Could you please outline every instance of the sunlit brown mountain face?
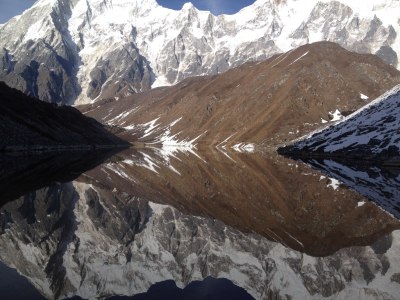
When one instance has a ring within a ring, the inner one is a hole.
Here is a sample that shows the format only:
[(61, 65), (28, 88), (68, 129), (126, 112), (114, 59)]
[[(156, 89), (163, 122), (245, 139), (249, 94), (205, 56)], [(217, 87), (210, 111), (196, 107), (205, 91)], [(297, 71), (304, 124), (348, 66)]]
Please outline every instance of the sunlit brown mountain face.
[(252, 143), (263, 146), (272, 146), (288, 141), (322, 125), (325, 121), (334, 120), (359, 108), (400, 82), (400, 72), (382, 61), (377, 56), (357, 54), (347, 51), (335, 44), (327, 42), (322, 42), (300, 47), (289, 52), (275, 56), (263, 62), (245, 64), (220, 75), (187, 79), (175, 86), (156, 89), (122, 99), (117, 98), (105, 100), (78, 108), (85, 114), (107, 124), (116, 126), (120, 128), (119, 136), (131, 142), (137, 141), (162, 144), (191, 144), (222, 145), (233, 146), (239, 143)]

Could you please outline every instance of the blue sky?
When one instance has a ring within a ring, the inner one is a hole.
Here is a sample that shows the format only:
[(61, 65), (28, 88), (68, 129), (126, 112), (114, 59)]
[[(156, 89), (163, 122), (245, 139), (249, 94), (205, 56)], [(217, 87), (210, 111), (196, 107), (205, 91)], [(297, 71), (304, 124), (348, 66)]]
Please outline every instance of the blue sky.
[[(255, 2), (255, 0), (193, 0), (191, 1), (199, 10), (208, 10), (217, 15), (223, 13), (228, 14), (232, 14), (238, 12), (242, 8), (251, 4)], [(185, 2), (189, 2), (188, 0), (156, 0), (160, 5), (174, 9), (180, 9)]]
[[(212, 12), (217, 15), (223, 13), (228, 14), (232, 14), (238, 11), (242, 8), (251, 4), (255, 2), (255, 0), (193, 0), (191, 1), (199, 10), (208, 10)], [(14, 16), (19, 14), (26, 9), (33, 5), (36, 0), (0, 0), (0, 24), (4, 23)], [(187, 0), (156, 0), (160, 5), (174, 9), (180, 9)]]
[(4, 23), (14, 16), (19, 14), (23, 11), (31, 6), (32, 6), (35, 1), (36, 0), (0, 0), (0, 24)]

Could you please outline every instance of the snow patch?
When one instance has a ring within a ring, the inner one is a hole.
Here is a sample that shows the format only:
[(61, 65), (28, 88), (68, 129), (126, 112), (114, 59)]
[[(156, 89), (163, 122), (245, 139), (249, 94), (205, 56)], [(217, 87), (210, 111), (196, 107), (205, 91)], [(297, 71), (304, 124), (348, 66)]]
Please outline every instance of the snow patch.
[(293, 62), (289, 64), (289, 66), (295, 63), (304, 57), (310, 52), (308, 51), (306, 52), (298, 58), (293, 61)]
[(233, 150), (241, 153), (254, 153), (256, 149), (256, 148), (255, 144), (251, 143), (245, 144), (247, 143), (239, 143), (232, 146), (232, 148)]
[(334, 189), (335, 190), (337, 190), (339, 187), (341, 183), (340, 181), (334, 178), (329, 178), (331, 182), (331, 183), (328, 184), (327, 187), (330, 187)]
[(329, 115), (332, 117), (331, 122), (340, 121), (343, 117), (343, 116), (339, 110), (337, 109), (333, 112), (329, 112)]

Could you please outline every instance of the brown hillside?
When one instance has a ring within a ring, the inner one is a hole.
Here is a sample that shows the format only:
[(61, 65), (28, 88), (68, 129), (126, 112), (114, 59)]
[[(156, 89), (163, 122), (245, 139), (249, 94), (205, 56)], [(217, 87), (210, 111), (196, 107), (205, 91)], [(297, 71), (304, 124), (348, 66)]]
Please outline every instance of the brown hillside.
[[(327, 41), (303, 46), (284, 54), (277, 55), (263, 62), (246, 64), (216, 76), (197, 77), (188, 79), (175, 86), (159, 88), (121, 100), (105, 100), (95, 104), (79, 107), (85, 114), (106, 123), (129, 129), (120, 130), (120, 136), (132, 142), (137, 140), (148, 142), (158, 141), (160, 135), (164, 134), (172, 122), (182, 117), (180, 121), (170, 128), (170, 136), (177, 133), (176, 140), (190, 140), (202, 134), (198, 140), (199, 144), (216, 145), (233, 135), (227, 142), (228, 146), (240, 142), (253, 143), (263, 146), (274, 146), (302, 135), (321, 125), (321, 119), (330, 120), (329, 112), (333, 112), (337, 109), (344, 114), (355, 110), (394, 86), (400, 83), (400, 72), (382, 61), (376, 56), (352, 53), (333, 43)], [(155, 130), (143, 137), (146, 126), (141, 125), (158, 118)], [(362, 100), (361, 93), (368, 96), (369, 100)]]

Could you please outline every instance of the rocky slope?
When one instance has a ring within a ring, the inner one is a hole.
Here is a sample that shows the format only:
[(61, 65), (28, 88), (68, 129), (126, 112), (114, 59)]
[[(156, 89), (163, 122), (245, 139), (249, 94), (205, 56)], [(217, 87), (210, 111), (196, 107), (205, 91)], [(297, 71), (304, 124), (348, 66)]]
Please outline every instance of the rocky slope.
[(350, 52), (331, 42), (321, 42), (299, 47), (282, 55), (276, 55), (266, 61), (255, 63), (248, 63), (219, 75), (190, 78), (172, 87), (159, 88), (122, 99), (110, 99), (79, 107), (81, 111), (103, 123), (120, 127), (124, 130), (119, 135), (130, 142), (137, 141), (158, 144), (191, 147), (197, 144), (217, 145), (221, 147), (233, 147), (240, 151), (254, 150), (254, 145), (273, 146), (298, 137), (322, 125), (322, 123), (337, 119), (354, 111), (385, 91), (400, 83), (400, 72), (372, 55), (363, 55)]
[(351, 159), (376, 160), (383, 161), (388, 164), (397, 163), (400, 161), (400, 134), (399, 130), (400, 126), (400, 84), (385, 93), (367, 105), (340, 121), (322, 130), (313, 133), (297, 141), (290, 145), (279, 150), (282, 153), (304, 156), (311, 155), (317, 155)]
[(207, 11), (198, 11), (191, 3), (186, 4), (178, 11), (163, 8), (154, 0), (39, 0), (31, 8), (0, 27), (0, 78), (11, 86), (46, 101), (71, 103), (84, 103), (112, 96), (121, 97), (158, 86), (175, 84), (188, 77), (200, 75), (220, 73), (248, 61), (261, 60), (304, 44), (323, 40), (336, 42), (348, 49), (362, 53), (376, 54), (392, 65), (397, 67), (400, 50), (399, 34), (400, 30), (399, 19), (400, 5), (398, 1), (370, 0), (361, 2), (346, 0), (335, 1), (327, 0), (258, 0), (252, 5), (233, 15), (214, 16)]
[[(156, 282), (173, 279), (179, 287), (184, 287), (194, 280), (201, 280), (208, 276), (227, 278), (245, 289), (257, 299), (357, 299), (396, 299), (400, 289), (398, 252), (400, 245), (399, 230), (391, 233), (369, 246), (344, 248), (329, 256), (316, 258), (288, 248), (254, 233), (243, 233), (216, 220), (185, 214), (172, 207), (139, 200), (122, 193), (115, 192), (88, 184), (75, 182), (67, 184), (55, 184), (8, 204), (1, 209), (0, 246), (0, 259), (28, 278), (35, 287), (49, 299), (60, 299), (77, 295), (85, 299), (104, 298), (113, 295), (133, 295), (145, 292)], [(36, 210), (25, 210), (29, 202)]]
[(0, 131), (1, 135), (0, 146), (0, 152), (7, 151), (38, 151), (55, 150), (78, 149), (90, 149), (97, 147), (125, 145), (129, 144), (112, 134), (102, 125), (93, 119), (83, 116), (77, 109), (70, 107), (53, 105), (25, 95), (19, 91), (8, 87), (4, 83), (0, 82)]

